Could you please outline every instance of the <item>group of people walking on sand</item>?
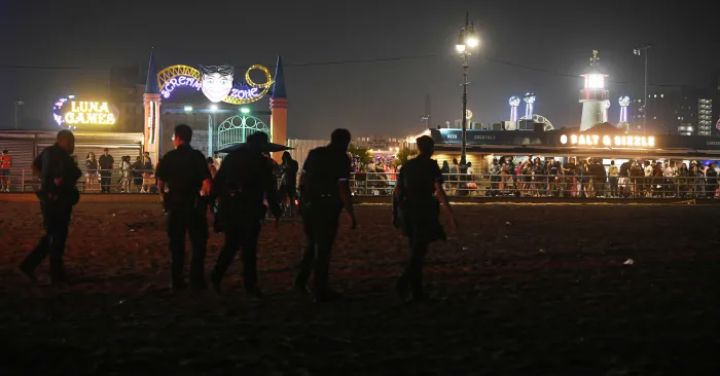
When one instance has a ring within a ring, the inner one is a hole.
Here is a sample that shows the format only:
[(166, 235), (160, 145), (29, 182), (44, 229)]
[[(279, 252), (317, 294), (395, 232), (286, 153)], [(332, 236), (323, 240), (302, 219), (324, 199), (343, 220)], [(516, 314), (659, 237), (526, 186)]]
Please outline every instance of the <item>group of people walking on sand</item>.
[[(222, 288), (222, 281), (237, 252), (241, 250), (244, 287), (249, 296), (260, 299), (263, 294), (259, 287), (257, 267), (257, 245), (262, 223), (269, 209), (277, 227), (282, 212), (274, 170), (276, 166), (269, 156), (271, 146), (265, 133), (255, 133), (240, 147), (227, 155), (217, 171), (211, 171), (213, 163), (191, 147), (192, 129), (182, 123), (174, 128), (174, 149), (163, 156), (156, 169), (157, 185), (167, 217), (171, 271), (170, 285), (175, 291), (187, 288), (206, 289), (207, 283), (204, 268), (207, 242), (209, 235), (207, 219), (208, 208), (217, 208), (215, 230), (225, 234), (224, 245), (209, 275), (210, 287), (219, 292)], [(351, 138), (350, 132), (344, 129), (332, 131), (330, 144), (311, 150), (302, 168), (299, 185), (300, 211), (307, 243), (292, 288), (299, 294), (312, 296), (315, 302), (333, 301), (341, 296), (329, 286), (329, 267), (332, 247), (337, 234), (341, 211), (346, 211), (353, 230), (357, 224), (350, 189), (351, 160), (347, 153)], [(433, 140), (426, 135), (417, 139), (419, 155), (402, 166), (393, 198), (393, 222), (408, 238), (410, 251), (407, 263), (397, 282), (397, 292), (403, 300), (424, 300), (422, 277), (423, 262), (430, 243), (445, 238), (445, 232), (439, 221), (440, 206), (446, 207), (453, 229), (455, 219), (442, 186), (443, 178), (437, 162), (431, 158), (434, 150)], [(35, 159), (33, 166), (42, 181), (38, 192), (45, 231), (37, 246), (20, 264), (19, 271), (29, 279), (35, 280), (35, 269), (49, 254), (51, 283), (62, 286), (66, 281), (63, 265), (63, 253), (73, 206), (80, 200), (76, 184), (82, 173), (71, 158), (74, 148), (74, 134), (68, 130), (58, 132), (56, 143), (46, 149)], [(185, 280), (185, 233), (190, 237), (192, 251), (189, 279)], [(289, 177), (298, 168), (289, 161), (284, 159), (284, 167)], [(294, 183), (283, 182), (281, 190), (295, 191)]]

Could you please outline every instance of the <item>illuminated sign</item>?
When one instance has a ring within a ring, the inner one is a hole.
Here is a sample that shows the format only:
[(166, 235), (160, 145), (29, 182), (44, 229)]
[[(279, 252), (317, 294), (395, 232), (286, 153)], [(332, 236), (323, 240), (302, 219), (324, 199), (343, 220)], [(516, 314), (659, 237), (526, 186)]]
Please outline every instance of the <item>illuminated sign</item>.
[(560, 142), (562, 145), (577, 146), (593, 146), (616, 147), (638, 147), (642, 148), (655, 147), (655, 136), (617, 135), (613, 136), (609, 135), (587, 134), (562, 134), (560, 137)]
[(78, 100), (72, 95), (58, 99), (53, 107), (53, 120), (60, 126), (77, 130), (77, 126), (92, 125), (105, 125), (107, 126), (116, 124), (118, 116), (117, 109), (106, 101), (90, 101)]
[[(188, 87), (196, 91), (200, 91), (213, 103), (222, 102), (239, 105), (256, 102), (266, 95), (273, 84), (273, 80), (268, 68), (257, 64), (249, 67), (245, 73), (245, 82), (235, 83), (234, 67), (226, 65), (199, 66), (199, 69), (188, 65), (175, 65), (167, 67), (158, 73), (158, 82), (162, 97), (169, 98), (178, 87)], [(260, 83), (254, 82), (251, 77), (251, 71), (258, 71), (263, 74), (266, 82)]]

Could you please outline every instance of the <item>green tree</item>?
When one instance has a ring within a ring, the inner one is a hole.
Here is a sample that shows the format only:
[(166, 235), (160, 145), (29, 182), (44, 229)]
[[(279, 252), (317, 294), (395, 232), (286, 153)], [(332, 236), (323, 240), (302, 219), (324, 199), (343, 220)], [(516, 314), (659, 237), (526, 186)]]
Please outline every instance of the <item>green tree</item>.
[(405, 164), (412, 157), (418, 154), (416, 149), (407, 148), (409, 147), (405, 146), (399, 150), (397, 155), (398, 163), (401, 166)]
[(372, 157), (369, 152), (367, 148), (360, 147), (354, 146), (356, 145), (351, 144), (348, 149), (348, 150), (354, 158), (357, 158), (361, 168), (365, 168), (372, 160)]

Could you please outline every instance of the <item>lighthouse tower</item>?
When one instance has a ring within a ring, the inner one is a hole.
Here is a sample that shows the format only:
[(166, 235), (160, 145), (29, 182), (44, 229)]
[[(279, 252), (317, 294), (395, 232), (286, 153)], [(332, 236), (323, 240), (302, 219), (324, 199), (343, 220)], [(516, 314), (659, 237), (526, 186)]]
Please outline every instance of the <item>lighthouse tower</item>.
[(158, 85), (157, 74), (157, 68), (154, 57), (154, 52), (151, 52), (149, 61), (145, 87), (145, 91), (143, 95), (144, 111), (144, 124), (143, 131), (144, 135), (143, 146), (143, 150), (150, 153), (151, 160), (155, 163), (159, 162), (161, 138), (160, 113), (161, 97)]
[(587, 130), (599, 123), (607, 121), (607, 112), (609, 100), (609, 93), (605, 86), (605, 80), (607, 76), (599, 71), (599, 58), (597, 50), (593, 50), (593, 55), (590, 59), (590, 69), (588, 73), (582, 75), (584, 78), (584, 87), (580, 92), (580, 97), (579, 102), (582, 103), (582, 114), (580, 128), (581, 132)]
[[(270, 103), (271, 117), (270, 121), (271, 135), (271, 141), (276, 144), (287, 145), (287, 111), (288, 103), (285, 86), (284, 78), (284, 74), (282, 62), (282, 57), (278, 56), (273, 86), (270, 98)], [(282, 153), (275, 152), (272, 157), (276, 162), (282, 163), (281, 157)]]

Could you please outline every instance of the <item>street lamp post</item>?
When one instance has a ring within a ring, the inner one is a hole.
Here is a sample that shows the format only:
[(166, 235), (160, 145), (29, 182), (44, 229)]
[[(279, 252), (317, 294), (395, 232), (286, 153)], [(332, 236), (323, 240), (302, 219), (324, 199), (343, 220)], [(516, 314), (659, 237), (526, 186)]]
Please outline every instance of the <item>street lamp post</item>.
[(460, 29), (459, 37), (455, 47), (457, 52), (463, 57), (463, 82), (462, 111), (461, 120), (462, 124), (461, 143), (461, 156), (460, 165), (466, 165), (467, 121), (467, 94), (469, 63), (469, 58), (471, 54), (471, 50), (475, 49), (479, 44), (479, 39), (475, 32), (473, 24), (469, 22), (469, 12), (466, 12), (465, 23), (464, 27)]
[(648, 50), (653, 46), (649, 45), (646, 45), (641, 47), (635, 48), (633, 51), (634, 55), (639, 56), (644, 56), (644, 86), (643, 109), (643, 133), (647, 132), (646, 131), (647, 113), (647, 103), (649, 99), (647, 91), (648, 85)]

